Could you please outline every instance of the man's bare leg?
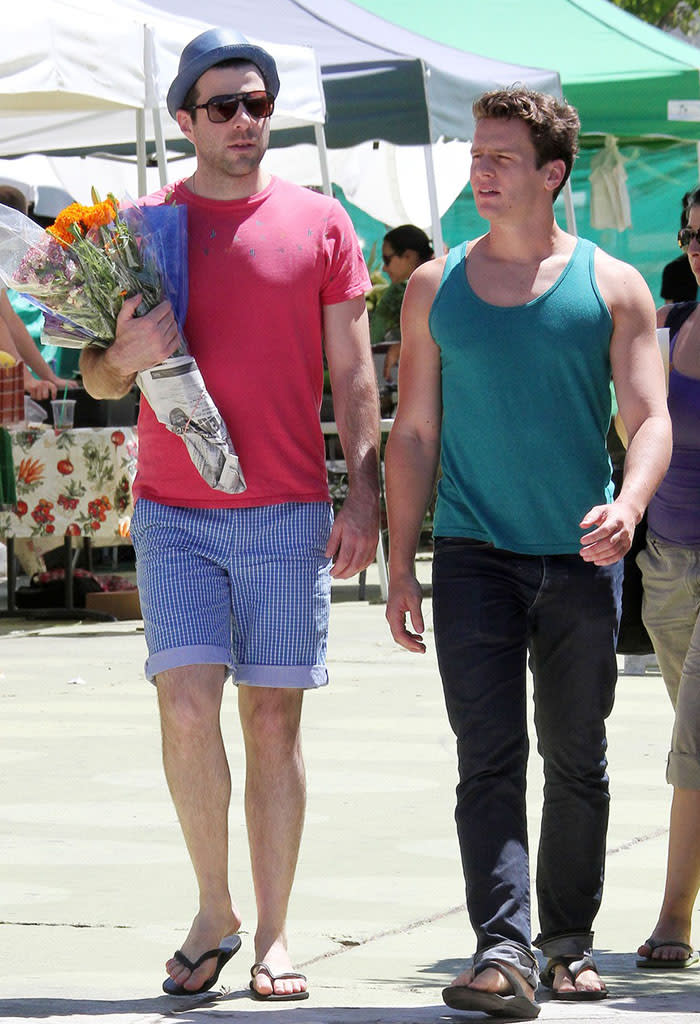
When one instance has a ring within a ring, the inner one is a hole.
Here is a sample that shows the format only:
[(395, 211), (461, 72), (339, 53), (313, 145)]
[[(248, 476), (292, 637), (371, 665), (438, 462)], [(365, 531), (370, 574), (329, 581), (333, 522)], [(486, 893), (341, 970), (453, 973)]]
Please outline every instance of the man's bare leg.
[[(674, 788), (671, 811), (667, 868), (665, 890), (659, 918), (651, 936), (655, 941), (664, 940), (690, 943), (691, 931), (691, 919), (700, 884), (700, 790)], [(663, 960), (685, 959), (688, 952), (676, 946), (657, 946), (654, 950), (645, 942), (637, 949), (640, 956)]]
[[(165, 671), (156, 678), (161, 721), (163, 758), (166, 777), (198, 883), (199, 893), (199, 908), (186, 939), (180, 948), (188, 960), (195, 961), (204, 952), (217, 947), (223, 937), (238, 931), (241, 923), (237, 910), (233, 907), (228, 886), (228, 815), (231, 787), (229, 769), (220, 728), (220, 712), (225, 673), (222, 665), (198, 665)], [(176, 983), (186, 988), (197, 989), (212, 975), (217, 961), (209, 960), (193, 973), (174, 959), (169, 959), (165, 968)]]
[[(239, 686), (239, 709), (246, 751), (246, 779), (245, 802), (251, 860), (258, 915), (258, 923), (255, 938), (255, 959), (266, 963), (275, 975), (293, 970), (287, 949), (286, 926), (287, 909), (296, 867), (303, 825), (306, 799), (305, 774), (301, 745), (300, 724), (303, 692), (297, 689)], [(277, 981), (274, 986), (275, 994), (289, 994), (306, 989), (305, 981), (298, 979)], [(256, 977), (255, 986), (260, 995), (271, 994), (273, 987), (268, 977), (262, 973)]]

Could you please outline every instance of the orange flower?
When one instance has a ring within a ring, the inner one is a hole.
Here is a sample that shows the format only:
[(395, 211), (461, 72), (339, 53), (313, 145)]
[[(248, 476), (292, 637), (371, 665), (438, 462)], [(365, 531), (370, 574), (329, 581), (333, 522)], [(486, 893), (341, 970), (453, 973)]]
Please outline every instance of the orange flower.
[(107, 225), (114, 220), (117, 208), (113, 198), (109, 197), (105, 202), (98, 202), (91, 206), (85, 206), (78, 203), (72, 203), (59, 214), (54, 223), (46, 230), (65, 245), (71, 245), (75, 240), (74, 225), (83, 236), (90, 228)]
[(54, 223), (48, 230), (53, 235), (60, 241), (66, 244), (70, 244), (74, 240), (74, 236), (70, 228), (75, 224), (80, 224), (82, 217), (83, 205), (76, 203), (72, 203), (59, 214)]
[(75, 239), (72, 233), (69, 232), (64, 226), (60, 225), (57, 222), (47, 228), (47, 232), (57, 239), (57, 241), (65, 247), (71, 244)]
[(103, 226), (109, 224), (115, 219), (116, 209), (113, 199), (109, 198), (106, 201), (97, 203), (89, 207), (83, 207), (82, 223), (87, 228)]

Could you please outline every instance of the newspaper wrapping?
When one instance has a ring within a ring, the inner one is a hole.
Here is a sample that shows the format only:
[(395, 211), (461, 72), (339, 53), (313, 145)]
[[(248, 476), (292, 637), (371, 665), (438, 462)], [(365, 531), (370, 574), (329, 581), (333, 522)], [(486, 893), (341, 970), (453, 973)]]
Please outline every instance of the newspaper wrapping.
[(173, 356), (165, 362), (140, 372), (137, 376), (138, 385), (160, 423), (181, 438), (194, 465), (206, 483), (214, 489), (233, 494), (244, 492), (246, 485), (239, 461), (226, 427), (206, 388), (195, 360), (189, 355)]

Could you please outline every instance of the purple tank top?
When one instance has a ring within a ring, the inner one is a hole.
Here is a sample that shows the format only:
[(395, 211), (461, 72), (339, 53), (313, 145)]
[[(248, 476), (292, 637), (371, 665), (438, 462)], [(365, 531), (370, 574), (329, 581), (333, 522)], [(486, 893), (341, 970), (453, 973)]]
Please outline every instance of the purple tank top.
[(700, 547), (700, 380), (683, 375), (673, 368), (673, 354), (678, 333), (682, 324), (698, 303), (684, 303), (673, 306), (666, 321), (670, 331), (670, 365), (668, 405), (673, 427), (673, 448), (671, 462), (667, 473), (649, 506), (648, 523), (653, 533), (668, 543), (695, 548)]

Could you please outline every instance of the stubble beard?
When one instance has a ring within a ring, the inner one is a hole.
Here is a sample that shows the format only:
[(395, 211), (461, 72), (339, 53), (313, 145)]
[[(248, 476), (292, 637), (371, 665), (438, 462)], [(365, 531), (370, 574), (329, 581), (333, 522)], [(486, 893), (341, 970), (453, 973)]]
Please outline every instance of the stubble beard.
[(228, 150), (221, 155), (221, 165), (219, 169), (229, 177), (245, 177), (256, 172), (269, 145), (269, 131), (262, 127), (260, 131), (240, 137), (237, 141), (249, 143), (254, 147), (252, 150), (244, 152), (236, 150)]
[(225, 147), (202, 147), (197, 153), (199, 167), (210, 176), (222, 183), (253, 177), (257, 172), (263, 157), (268, 148), (269, 136), (264, 130), (253, 134), (247, 134), (237, 137), (235, 141), (249, 143), (251, 147), (244, 150), (230, 147), (231, 143)]
[(230, 177), (247, 177), (258, 169), (265, 152), (258, 141), (254, 151), (244, 152), (227, 153), (222, 156), (220, 169)]

